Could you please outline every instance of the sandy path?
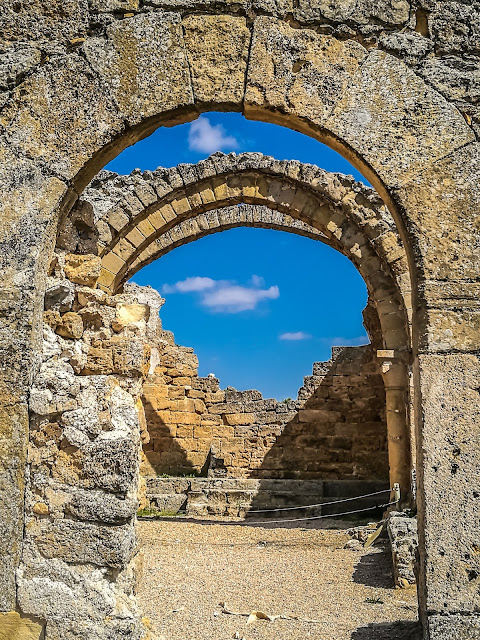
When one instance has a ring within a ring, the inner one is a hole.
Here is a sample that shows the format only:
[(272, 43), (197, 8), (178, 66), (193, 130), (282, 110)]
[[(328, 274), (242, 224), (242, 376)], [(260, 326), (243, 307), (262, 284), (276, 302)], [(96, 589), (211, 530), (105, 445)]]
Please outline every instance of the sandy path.
[[(413, 640), (416, 636), (416, 593), (393, 589), (389, 552), (384, 544), (369, 550), (354, 551), (343, 548), (348, 537), (345, 531), (310, 528), (267, 528), (251, 526), (234, 526), (230, 523), (214, 524), (207, 522), (147, 521), (139, 522), (139, 534), (144, 553), (144, 576), (140, 586), (139, 601), (159, 637), (168, 640), (226, 640), (234, 637), (256, 640)], [(245, 618), (222, 614), (219, 602), (225, 602), (229, 609), (240, 611), (260, 610), (270, 614), (285, 614), (322, 620), (320, 624), (286, 620), (259, 621), (247, 626)]]

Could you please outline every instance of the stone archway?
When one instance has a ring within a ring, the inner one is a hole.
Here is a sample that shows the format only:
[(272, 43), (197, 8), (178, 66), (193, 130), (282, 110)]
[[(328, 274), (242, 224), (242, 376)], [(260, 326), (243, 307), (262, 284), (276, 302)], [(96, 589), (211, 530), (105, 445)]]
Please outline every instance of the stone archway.
[[(448, 77), (444, 82), (410, 58), (408, 40), (398, 45), (406, 27), (414, 38), (416, 25), (426, 52), (434, 50), (433, 67), (442, 68), (444, 51), (471, 52), (473, 44), (465, 37), (451, 42), (442, 25), (443, 2), (429, 14), (419, 12), (417, 26), (405, 3), (386, 3), (385, 8), (370, 10), (366, 2), (335, 12), (287, 2), (248, 10), (244, 3), (204, 4), (195, 16), (183, 3), (178, 12), (148, 6), (134, 16), (98, 6), (88, 9), (76, 2), (58, 17), (23, 5), (18, 13), (6, 4), (2, 36), (14, 60), (1, 114), (2, 202), (2, 366), (1, 391), (3, 522), (1, 608), (5, 611), (15, 608), (15, 570), (20, 556), (23, 521), (23, 491), (28, 427), (27, 394), (36, 365), (45, 273), (60, 214), (65, 215), (95, 172), (122, 149), (160, 126), (189, 121), (208, 109), (242, 110), (246, 116), (292, 127), (330, 144), (360, 168), (384, 198), (405, 242), (412, 277), (414, 370), (416, 394), (421, 549), (420, 604), (426, 634), (433, 638), (470, 633), (478, 627), (478, 563), (475, 522), (477, 489), (471, 486), (476, 474), (479, 441), (471, 429), (477, 418), (478, 358), (478, 233), (474, 224), (478, 210), (478, 127), (469, 114)], [(26, 61), (18, 54), (17, 41), (32, 41)], [(447, 22), (465, 24), (464, 17), (454, 11)], [(381, 38), (371, 40), (371, 26), (380, 27)], [(59, 47), (45, 48), (44, 43), (53, 39)]]
[[(141, 173), (135, 172), (130, 176), (107, 175), (94, 182), (85, 192), (76, 209), (95, 222), (97, 241), (95, 248), (103, 260), (98, 286), (113, 294), (141, 267), (162, 255), (167, 248), (193, 241), (208, 232), (220, 231), (231, 226), (250, 225), (307, 231), (350, 258), (363, 276), (379, 317), (382, 330), (384, 357), (383, 373), (387, 397), (387, 421), (389, 436), (390, 484), (399, 483), (404, 497), (410, 493), (410, 439), (408, 421), (408, 366), (410, 355), (410, 326), (409, 322), (410, 280), (405, 252), (392, 218), (377, 193), (346, 176), (331, 174), (316, 167), (295, 162), (283, 162), (256, 154), (245, 153), (238, 156), (217, 154), (197, 165), (184, 165), (174, 169)], [(256, 214), (247, 216), (247, 208), (235, 208), (232, 204), (247, 203), (259, 206)], [(224, 207), (222, 217), (215, 212)]]

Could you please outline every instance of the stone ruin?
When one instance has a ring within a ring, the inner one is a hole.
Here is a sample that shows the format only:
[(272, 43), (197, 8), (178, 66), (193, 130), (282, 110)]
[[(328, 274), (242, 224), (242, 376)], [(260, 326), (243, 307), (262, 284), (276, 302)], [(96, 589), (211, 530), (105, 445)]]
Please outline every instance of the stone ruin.
[[(74, 254), (58, 250), (50, 266), (45, 299), (42, 360), (30, 392), (30, 439), (27, 462), (26, 525), (23, 560), (18, 571), (18, 599), (23, 612), (48, 621), (51, 637), (69, 637), (79, 626), (89, 638), (124, 634), (143, 635), (141, 617), (133, 600), (140, 561), (135, 541), (135, 516), (138, 508), (157, 506), (151, 487), (158, 489), (157, 475), (206, 471), (212, 478), (279, 478), (356, 480), (355, 490), (361, 492), (366, 487), (388, 487), (384, 387), (372, 346), (337, 348), (330, 362), (314, 363), (314, 375), (306, 377), (296, 401), (264, 400), (258, 391), (220, 390), (216, 377), (198, 378), (198, 361), (192, 349), (175, 345), (172, 333), (164, 330), (158, 312), (165, 301), (153, 289), (126, 283), (123, 292), (112, 296), (95, 287), (100, 271), (100, 258), (90, 254)], [(318, 486), (312, 483), (313, 494), (300, 488), (292, 495), (293, 501), (319, 499)], [(190, 513), (219, 513), (217, 492), (216, 509), (192, 507)], [(113, 605), (106, 625), (103, 618)], [(95, 606), (88, 602), (95, 592)], [(218, 463), (212, 465), (213, 451)], [(226, 514), (234, 514), (231, 504)]]
[[(9, 637), (73, 640), (79, 633), (90, 639), (148, 638), (134, 603), (135, 561), (134, 532), (142, 416), (139, 401), (151, 345), (141, 337), (145, 318), (132, 321), (141, 327), (102, 333), (103, 319), (122, 326), (122, 305), (144, 305), (123, 297), (122, 287), (138, 268), (177, 246), (211, 231), (246, 224), (310, 233), (351, 258), (365, 280), (380, 324), (382, 345), (376, 352), (385, 389), (389, 477), (411, 495), (412, 468), (416, 471), (419, 538), (419, 610), (425, 640), (470, 640), (479, 636), (480, 557), (478, 553), (479, 443), (478, 429), (479, 273), (479, 5), (453, 0), (354, 0), (343, 2), (292, 0), (70, 0), (64, 3), (3, 1), (0, 8), (0, 182), (1, 186), (0, 387), (0, 622)], [(315, 168), (253, 156), (216, 156), (203, 163), (129, 177), (127, 192), (116, 197), (117, 178), (102, 177), (105, 220), (87, 188), (102, 167), (124, 149), (160, 127), (187, 122), (211, 110), (241, 112), (248, 118), (290, 127), (332, 146), (359, 168), (377, 191), (366, 194), (348, 178), (327, 177)], [(53, 278), (90, 265), (94, 297), (81, 303), (76, 282), (71, 311), (56, 310), (52, 299), (43, 346), (45, 292)], [(71, 223), (82, 242), (52, 266), (57, 237)], [(84, 217), (91, 213), (96, 233), (93, 249), (82, 247)], [(105, 316), (95, 320), (79, 312), (91, 303)], [(49, 359), (58, 367), (58, 376), (47, 373)], [(119, 302), (102, 303), (111, 295)]]

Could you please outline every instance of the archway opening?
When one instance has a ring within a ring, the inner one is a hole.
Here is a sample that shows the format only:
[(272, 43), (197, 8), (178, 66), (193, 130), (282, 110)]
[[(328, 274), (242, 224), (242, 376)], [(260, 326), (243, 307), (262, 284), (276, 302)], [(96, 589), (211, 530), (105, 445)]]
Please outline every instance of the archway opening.
[[(383, 349), (387, 374), (393, 369), (401, 372), (387, 390), (395, 393), (398, 405), (392, 411), (398, 435), (391, 441), (390, 452), (400, 443), (403, 454), (396, 458), (395, 474), (401, 470), (409, 479), (409, 453), (406, 449), (407, 402), (408, 390), (405, 383), (405, 366), (409, 348), (408, 314), (403, 299), (408, 290), (407, 279), (402, 278), (406, 265), (401, 243), (394, 233), (391, 218), (379, 198), (369, 189), (347, 177), (329, 177), (317, 168), (293, 162), (276, 163), (273, 159), (250, 154), (224, 156), (217, 154), (201, 163), (191, 172), (188, 166), (123, 177), (103, 174), (87, 189), (59, 234), (60, 259), (50, 267), (53, 278), (65, 276), (65, 270), (87, 270), (94, 254), (101, 258), (98, 285), (104, 296), (83, 291), (75, 300), (74, 314), (84, 307), (80, 315), (92, 338), (84, 357), (74, 357), (79, 374), (85, 376), (102, 375), (105, 367), (117, 376), (137, 379), (135, 383), (120, 381), (120, 389), (134, 397), (136, 410), (141, 414), (138, 392), (138, 378), (147, 374), (146, 363), (141, 360), (135, 335), (147, 317), (131, 319), (126, 281), (142, 268), (177, 247), (199, 237), (238, 226), (261, 226), (288, 230), (315, 238), (332, 246), (351, 259), (365, 278), (379, 317), (382, 339), (378, 346), (394, 348)], [(74, 455), (86, 445), (73, 429), (66, 444), (66, 455)], [(50, 317), (50, 327), (58, 334), (69, 331), (62, 318)], [(150, 306), (143, 294), (133, 302), (133, 306)], [(115, 319), (110, 310), (105, 316), (98, 307), (115, 307)], [(99, 471), (109, 478), (108, 464)], [(101, 402), (116, 395), (110, 389)], [(103, 333), (105, 320), (113, 332)], [(77, 284), (87, 284), (81, 275), (72, 275), (80, 280)], [(86, 247), (92, 247), (93, 254), (85, 255)], [(147, 369), (152, 370), (151, 353)], [(114, 296), (114, 305), (105, 301)], [(114, 458), (118, 453), (113, 447), (111, 454)], [(155, 319), (156, 314), (149, 312), (149, 318)]]

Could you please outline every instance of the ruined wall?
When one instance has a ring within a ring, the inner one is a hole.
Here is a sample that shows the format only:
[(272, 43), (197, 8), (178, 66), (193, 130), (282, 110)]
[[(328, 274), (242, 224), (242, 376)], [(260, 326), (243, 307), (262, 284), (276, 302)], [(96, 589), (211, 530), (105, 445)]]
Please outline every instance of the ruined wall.
[(23, 612), (45, 621), (49, 640), (89, 639), (111, 640), (126, 636), (134, 639), (147, 638), (147, 632), (135, 603), (135, 587), (140, 564), (135, 533), (135, 518), (141, 497), (139, 472), (141, 431), (145, 421), (141, 402), (142, 384), (150, 364), (151, 350), (148, 341), (150, 316), (157, 314), (162, 301), (159, 296), (132, 288), (121, 295), (108, 297), (94, 287), (99, 274), (98, 257), (67, 254), (55, 257), (47, 284), (44, 318), (42, 360), (30, 393), (30, 427), (25, 504), (26, 520), (22, 560), (18, 574), (18, 599)]
[(146, 505), (145, 484), (140, 474), (199, 472), (208, 468), (214, 476), (273, 478), (303, 478), (384, 479), (388, 478), (383, 385), (371, 346), (337, 349), (331, 362), (314, 364), (314, 375), (306, 378), (297, 401), (264, 400), (258, 391), (220, 390), (217, 378), (197, 376), (198, 361), (192, 349), (175, 345), (172, 334), (163, 329), (158, 313), (164, 301), (152, 288), (128, 284), (123, 292), (112, 297), (96, 288), (101, 265), (98, 256), (72, 254), (58, 249), (50, 267), (46, 290), (41, 361), (30, 392), (30, 425), (25, 506), (26, 518), (22, 560), (18, 573), (18, 599), (23, 612), (46, 622), (49, 640), (75, 640), (79, 628), (86, 638), (105, 640), (121, 637), (148, 638), (148, 631), (135, 604), (136, 583), (141, 564), (136, 543), (135, 518), (138, 508)]
[(161, 348), (160, 363), (144, 385), (144, 403), (150, 441), (144, 444), (145, 459), (141, 470), (145, 476), (192, 474), (235, 477), (311, 479), (315, 478), (372, 479), (388, 479), (388, 467), (385, 410), (385, 391), (373, 346), (333, 348), (331, 360), (313, 364), (313, 375), (306, 377), (297, 399), (280, 402), (274, 399), (266, 399), (256, 390), (238, 391), (230, 387), (221, 391), (218, 379), (213, 376), (202, 378), (197, 376), (197, 359), (191, 349), (165, 343)]

